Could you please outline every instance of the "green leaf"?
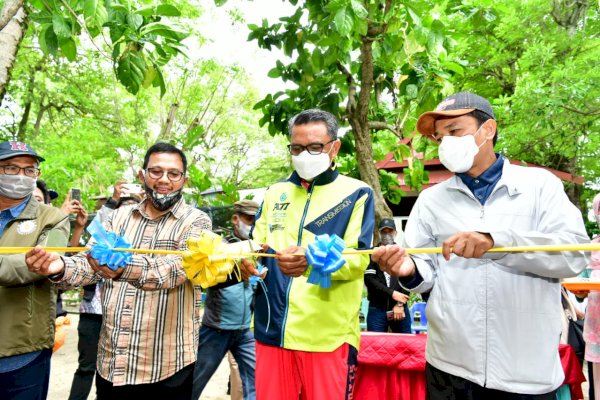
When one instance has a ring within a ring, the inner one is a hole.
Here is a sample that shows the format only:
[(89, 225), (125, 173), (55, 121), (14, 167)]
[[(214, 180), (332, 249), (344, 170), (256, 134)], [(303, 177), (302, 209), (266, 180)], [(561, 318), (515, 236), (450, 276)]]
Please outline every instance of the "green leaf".
[(71, 26), (68, 20), (67, 20), (61, 15), (57, 14), (53, 14), (52, 19), (52, 23), (54, 32), (58, 38), (68, 38), (72, 36)]
[(146, 70), (145, 69), (144, 75), (144, 79), (142, 83), (142, 87), (147, 88), (151, 86), (157, 75), (157, 70), (151, 65), (150, 64)]
[(126, 18), (127, 22), (127, 24), (135, 30), (137, 31), (143, 24), (144, 21), (142, 16), (134, 13), (135, 14), (128, 14)]
[(274, 67), (268, 72), (267, 76), (271, 78), (277, 78), (281, 77), (281, 71), (278, 67)]
[(408, 84), (406, 87), (406, 96), (408, 100), (416, 99), (418, 94), (418, 86), (414, 84)]
[(343, 9), (338, 10), (334, 18), (334, 24), (338, 32), (343, 36), (348, 36), (352, 30), (354, 24), (354, 20), (352, 14), (345, 8), (341, 8)]
[(357, 18), (362, 19), (367, 18), (368, 14), (368, 12), (363, 5), (359, 0), (351, 0), (351, 6), (353, 11)]
[(424, 155), (424, 159), (425, 161), (433, 159), (437, 157), (438, 155), (438, 145), (434, 144), (436, 143), (428, 140), (428, 144), (425, 150)]
[(176, 41), (180, 41), (186, 38), (189, 34), (186, 32), (179, 31), (172, 27), (162, 23), (156, 22), (144, 25), (140, 30), (140, 33), (143, 35), (151, 34), (158, 35), (168, 38), (174, 39)]
[(404, 43), (404, 48), (405, 52), (408, 57), (412, 57), (415, 53), (417, 53), (421, 52), (425, 50), (425, 47), (419, 43), (414, 33), (414, 31), (411, 31), (406, 37), (406, 39)]
[(400, 144), (398, 146), (394, 152), (394, 157), (396, 161), (400, 163), (411, 156), (411, 148), (405, 144)]
[(48, 25), (40, 31), (39, 40), (40, 46), (43, 52), (47, 54), (56, 55), (58, 50), (58, 40), (53, 30), (52, 25)]
[(162, 4), (157, 7), (156, 12), (157, 15), (168, 16), (181, 16), (181, 12), (175, 6), (168, 4)]
[(117, 77), (129, 92), (133, 94), (137, 94), (144, 77), (144, 72), (146, 68), (145, 62), (137, 52), (126, 51), (118, 62), (117, 69)]
[(93, 25), (100, 27), (107, 22), (108, 18), (108, 14), (106, 9), (102, 1), (94, 0), (83, 0), (83, 11), (87, 21)]
[(156, 68), (156, 75), (154, 81), (152, 82), (153, 86), (154, 87), (158, 87), (160, 88), (161, 98), (163, 97), (166, 92), (166, 85), (164, 79), (164, 77), (160, 69)]
[(59, 38), (58, 41), (61, 49), (66, 58), (70, 61), (74, 61), (77, 57), (77, 53), (76, 44), (73, 38)]
[(316, 48), (313, 52), (311, 57), (311, 61), (314, 67), (318, 70), (322, 69), (323, 68), (324, 60), (323, 54), (319, 48)]

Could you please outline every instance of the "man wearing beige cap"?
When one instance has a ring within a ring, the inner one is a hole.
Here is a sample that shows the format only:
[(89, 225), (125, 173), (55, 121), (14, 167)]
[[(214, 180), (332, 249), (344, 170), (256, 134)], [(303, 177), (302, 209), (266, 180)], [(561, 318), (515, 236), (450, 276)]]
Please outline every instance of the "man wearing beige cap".
[[(192, 399), (198, 399), (206, 385), (220, 364), (227, 352), (231, 352), (235, 361), (231, 365), (231, 399), (255, 399), (255, 342), (253, 334), (250, 329), (254, 291), (248, 281), (241, 282), (234, 273), (226, 281), (215, 286), (208, 288), (202, 323), (199, 335), (198, 362), (195, 367)], [(226, 237), (229, 242), (238, 242), (242, 240), (247, 240), (257, 212), (260, 205), (253, 200), (242, 200), (234, 203), (231, 221), (233, 226), (233, 235)], [(241, 389), (239, 382), (241, 378)]]
[(558, 352), (559, 336), (561, 328), (560, 278), (575, 276), (587, 265), (583, 252), (555, 253), (486, 253), (491, 247), (587, 243), (588, 239), (580, 212), (567, 198), (560, 180), (546, 170), (513, 165), (493, 150), (497, 134), (494, 112), (486, 99), (469, 92), (461, 92), (448, 97), (432, 112), (423, 113), (417, 123), (418, 131), (440, 142), (439, 159), (455, 176), (422, 192), (414, 205), (405, 230), (405, 246), (409, 248), (443, 247), (442, 254), (406, 255), (404, 248), (396, 245), (377, 248), (372, 258), (383, 270), (399, 278), (402, 287), (418, 293), (431, 292), (427, 307), (428, 337), (426, 356), (427, 391), (429, 399), (553, 399), (564, 378)]

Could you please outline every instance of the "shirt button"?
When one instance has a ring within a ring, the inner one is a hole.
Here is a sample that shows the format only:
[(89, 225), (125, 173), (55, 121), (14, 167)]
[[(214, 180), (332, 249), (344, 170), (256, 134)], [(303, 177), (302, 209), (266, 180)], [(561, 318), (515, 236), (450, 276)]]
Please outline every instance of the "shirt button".
[(128, 304), (124, 306), (124, 310), (125, 309), (127, 310), (131, 308), (130, 305), (129, 306)]
[(482, 199), (482, 195), (480, 195), (476, 196), (480, 199)]
[(479, 183), (479, 180), (476, 179), (474, 182), (477, 184)]

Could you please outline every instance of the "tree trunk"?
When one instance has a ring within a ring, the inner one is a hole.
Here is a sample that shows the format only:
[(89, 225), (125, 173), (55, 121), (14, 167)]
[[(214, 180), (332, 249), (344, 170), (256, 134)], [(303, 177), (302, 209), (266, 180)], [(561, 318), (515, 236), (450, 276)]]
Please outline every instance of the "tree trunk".
[[(575, 183), (570, 183), (566, 185), (565, 191), (567, 195), (571, 202), (577, 206), (582, 212), (585, 212), (584, 206), (581, 202), (582, 186)], [(577, 157), (575, 156), (568, 160), (566, 169), (570, 174), (574, 176), (578, 176), (579, 172), (577, 166)], [(586, 218), (586, 214), (584, 214), (584, 219)]]
[(0, 14), (0, 106), (6, 91), (9, 82), (11, 71), (13, 67), (19, 47), (27, 28), (27, 16), (23, 4), (23, 0), (7, 0)]
[(371, 91), (373, 87), (373, 70), (372, 47), (372, 40), (368, 37), (364, 37), (361, 46), (361, 56), (362, 66), (360, 88), (356, 108), (351, 110), (349, 117), (355, 138), (356, 154), (359, 172), (362, 180), (368, 184), (373, 189), (375, 198), (375, 210), (377, 222), (383, 218), (392, 216), (392, 212), (387, 205), (383, 196), (379, 179), (379, 174), (375, 166), (373, 155), (372, 144), (368, 122), (369, 101), (371, 96)]

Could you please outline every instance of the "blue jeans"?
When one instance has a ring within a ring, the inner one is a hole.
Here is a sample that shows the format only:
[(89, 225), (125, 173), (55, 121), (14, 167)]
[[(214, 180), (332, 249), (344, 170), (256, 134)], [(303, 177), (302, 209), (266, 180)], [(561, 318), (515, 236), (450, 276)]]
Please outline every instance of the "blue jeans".
[(244, 399), (255, 400), (255, 342), (253, 334), (249, 329), (233, 330), (221, 330), (202, 325), (199, 334), (199, 342), (198, 357), (195, 365), (193, 383), (192, 400), (198, 399), (206, 385), (220, 364), (227, 352), (231, 351), (238, 365), (243, 387), (243, 393)]
[(50, 362), (52, 354), (52, 349), (45, 349), (34, 360), (23, 366), (8, 372), (0, 373), (0, 399), (23, 400), (45, 400), (47, 396), (50, 373)]
[(388, 328), (395, 333), (411, 333), (411, 320), (408, 307), (405, 303), (404, 307), (405, 319), (398, 321), (392, 320), (388, 320), (386, 310), (372, 307), (370, 305), (367, 316), (367, 330), (375, 332), (388, 332)]

